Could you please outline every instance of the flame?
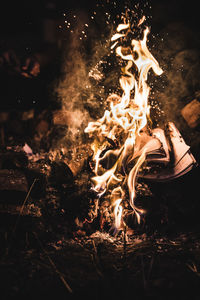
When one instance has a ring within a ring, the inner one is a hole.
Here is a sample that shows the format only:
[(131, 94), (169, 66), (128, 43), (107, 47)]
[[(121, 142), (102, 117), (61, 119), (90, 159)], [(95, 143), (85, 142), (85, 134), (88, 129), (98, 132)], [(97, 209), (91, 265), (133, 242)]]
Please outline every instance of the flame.
[[(113, 206), (114, 224), (117, 229), (122, 227), (123, 208), (122, 204), (126, 197), (126, 187), (128, 188), (129, 202), (136, 216), (138, 223), (140, 223), (140, 215), (144, 213), (144, 210), (137, 208), (134, 202), (136, 195), (135, 188), (137, 173), (144, 162), (146, 158), (147, 148), (144, 148), (136, 162), (134, 159), (134, 165), (127, 175), (126, 164), (130, 157), (136, 157), (137, 146), (136, 139), (140, 134), (141, 130), (147, 125), (150, 112), (150, 107), (148, 103), (148, 99), (150, 88), (147, 83), (148, 72), (151, 68), (156, 75), (161, 75), (162, 71), (158, 63), (147, 48), (147, 38), (149, 31), (148, 27), (144, 30), (142, 40), (132, 39), (130, 47), (124, 47), (120, 44), (130, 31), (130, 23), (119, 24), (117, 28), (117, 33), (112, 36), (111, 42), (116, 42), (111, 46), (111, 50), (115, 48), (116, 55), (120, 57), (126, 64), (122, 71), (122, 75), (119, 80), (123, 92), (120, 97), (114, 94), (107, 99), (109, 103), (109, 109), (105, 110), (103, 117), (94, 122), (90, 122), (85, 130), (90, 135), (95, 137), (92, 147), (94, 153), (93, 158), (95, 165), (94, 171), (95, 175), (92, 179), (94, 185), (94, 189), (101, 198), (106, 192), (110, 194), (110, 198)], [(137, 25), (140, 26), (145, 20), (144, 16)], [(114, 158), (114, 162), (109, 165), (109, 158)]]
[(146, 19), (146, 17), (144, 16), (139, 20), (138, 25), (139, 26), (143, 24), (143, 23)]

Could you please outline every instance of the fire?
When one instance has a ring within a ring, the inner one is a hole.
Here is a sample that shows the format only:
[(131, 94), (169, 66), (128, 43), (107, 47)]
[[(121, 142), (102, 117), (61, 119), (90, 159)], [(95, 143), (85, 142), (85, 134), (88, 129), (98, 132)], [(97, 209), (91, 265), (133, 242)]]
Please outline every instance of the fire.
[[(100, 198), (107, 193), (114, 208), (113, 212), (114, 218), (114, 225), (116, 229), (120, 229), (123, 225), (123, 201), (127, 198), (126, 191), (128, 188), (129, 202), (137, 218), (138, 223), (140, 223), (140, 216), (144, 211), (136, 207), (134, 202), (136, 194), (135, 189), (137, 174), (139, 170), (146, 158), (147, 147), (145, 147), (138, 157), (139, 147), (137, 144), (137, 138), (148, 124), (150, 112), (150, 107), (148, 103), (148, 99), (150, 88), (147, 83), (148, 72), (151, 68), (156, 75), (161, 75), (162, 71), (158, 63), (147, 48), (147, 38), (149, 31), (148, 26), (144, 31), (142, 40), (132, 39), (129, 47), (125, 47), (120, 43), (127, 37), (131, 27), (128, 22), (117, 26), (117, 33), (112, 36), (111, 41), (115, 43), (110, 48), (115, 49), (116, 55), (120, 57), (126, 64), (122, 69), (122, 75), (119, 80), (122, 91), (121, 97), (115, 94), (108, 97), (109, 109), (105, 110), (103, 117), (94, 122), (90, 122), (84, 132), (91, 134), (89, 135), (95, 138), (92, 145), (93, 155), (93, 160), (95, 163), (94, 171), (95, 175), (92, 179), (94, 185), (94, 189), (98, 194)], [(127, 163), (131, 161), (135, 163), (130, 170), (127, 170)], [(138, 22), (139, 26), (145, 21), (145, 16)]]

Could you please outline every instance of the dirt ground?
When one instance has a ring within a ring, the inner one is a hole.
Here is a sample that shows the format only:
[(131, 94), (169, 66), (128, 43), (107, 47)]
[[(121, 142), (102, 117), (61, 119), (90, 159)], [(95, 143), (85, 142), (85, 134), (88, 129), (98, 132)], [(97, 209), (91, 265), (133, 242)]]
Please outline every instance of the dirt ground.
[[(10, 180), (7, 174), (7, 191), (1, 186), (1, 217), (0, 221), (1, 257), (0, 265), (1, 281), (1, 299), (37, 299), (53, 299), (57, 298), (76, 299), (83, 297), (95, 299), (115, 298), (125, 299), (132, 295), (136, 299), (177, 299), (177, 294), (179, 299), (199, 299), (200, 283), (200, 236), (198, 216), (199, 212), (198, 189), (199, 171), (198, 167), (183, 177), (172, 182), (166, 183), (147, 183), (152, 195), (139, 197), (147, 212), (143, 221), (140, 226), (130, 222), (130, 226), (125, 229), (117, 235), (113, 236), (108, 228), (100, 226), (99, 215), (92, 223), (88, 222), (77, 224), (77, 218), (83, 220), (93, 202), (92, 196), (88, 189), (89, 175), (86, 169), (77, 177), (71, 181), (67, 177), (61, 181), (63, 165), (57, 162), (57, 169), (45, 159), (34, 162), (28, 161), (26, 167), (22, 168), (18, 162), (17, 172), (21, 172), (21, 184), (18, 176), (14, 176), (10, 169)], [(16, 156), (16, 151), (11, 154)], [(27, 179), (27, 187), (24, 186)], [(18, 191), (15, 190), (18, 185)]]

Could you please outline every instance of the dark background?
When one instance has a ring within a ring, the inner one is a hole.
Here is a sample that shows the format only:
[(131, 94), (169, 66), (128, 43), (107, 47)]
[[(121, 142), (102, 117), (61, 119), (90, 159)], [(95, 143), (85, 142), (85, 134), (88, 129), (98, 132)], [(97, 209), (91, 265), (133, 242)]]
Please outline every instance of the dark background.
[[(106, 3), (106, 1), (93, 1), (89, 0), (81, 1), (67, 1), (61, 0), (57, 1), (53, 0), (33, 1), (34, 0), (26, 1), (13, 1), (1, 1), (0, 18), (0, 32), (1, 36), (8, 34), (14, 34), (18, 32), (32, 32), (36, 33), (39, 31), (42, 20), (44, 18), (51, 14), (51, 17), (58, 17), (62, 15), (62, 13), (69, 9), (76, 10), (83, 10), (90, 13), (95, 7), (97, 3)], [(193, 0), (189, 1), (180, 1), (182, 0), (175, 1), (171, 0), (165, 1), (153, 0), (148, 2), (152, 9), (152, 22), (160, 26), (161, 26), (172, 21), (181, 21), (199, 31), (198, 24), (199, 26), (199, 13), (198, 2)], [(125, 0), (116, 0), (117, 5), (120, 9), (124, 7)], [(148, 1), (125, 1), (133, 6), (139, 2), (142, 8), (142, 4)], [(112, 7), (112, 1), (108, 1), (111, 3), (109, 7)]]

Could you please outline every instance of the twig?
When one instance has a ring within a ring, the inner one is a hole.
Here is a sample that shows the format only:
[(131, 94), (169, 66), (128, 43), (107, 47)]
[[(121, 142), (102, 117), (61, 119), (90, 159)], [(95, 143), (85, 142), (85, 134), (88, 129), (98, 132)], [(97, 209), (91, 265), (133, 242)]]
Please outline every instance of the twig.
[(55, 264), (48, 254), (47, 251), (46, 251), (38, 237), (38, 236), (34, 231), (33, 233), (41, 248), (44, 253), (48, 259), (49, 263), (50, 263), (54, 270), (58, 275), (60, 279), (68, 291), (69, 293), (73, 293), (72, 289), (71, 288), (64, 278), (62, 273), (58, 270)]
[(197, 267), (193, 261), (191, 264), (187, 263), (186, 264), (188, 268), (198, 276), (200, 276), (200, 272), (199, 274)]
[(12, 242), (13, 237), (16, 231), (19, 221), (24, 209), (26, 203), (29, 197), (35, 183), (38, 179), (35, 178), (31, 186), (30, 187), (28, 192), (21, 207), (21, 208), (16, 221), (13, 229), (11, 235), (10, 241), (6, 251), (7, 256)]
[(95, 242), (92, 238), (93, 249), (94, 247), (95, 256), (97, 256), (97, 251), (95, 243)]
[(91, 254), (91, 257), (97, 273), (100, 277), (103, 277), (103, 275), (100, 269), (100, 263), (97, 250), (95, 243), (95, 242), (92, 238), (92, 244), (94, 249), (94, 253)]

